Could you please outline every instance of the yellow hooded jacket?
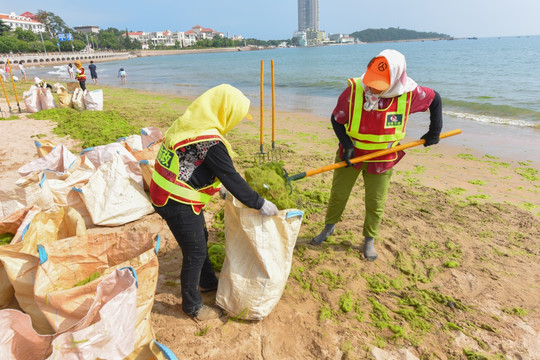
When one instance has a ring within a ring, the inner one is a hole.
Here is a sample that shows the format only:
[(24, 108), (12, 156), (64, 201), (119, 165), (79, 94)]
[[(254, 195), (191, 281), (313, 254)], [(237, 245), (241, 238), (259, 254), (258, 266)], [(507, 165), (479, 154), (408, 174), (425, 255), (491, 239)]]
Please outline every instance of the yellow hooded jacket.
[(152, 181), (150, 185), (150, 193), (153, 204), (157, 206), (163, 206), (168, 202), (169, 198), (184, 204), (191, 204), (195, 213), (199, 214), (201, 210), (208, 202), (213, 194), (219, 190), (219, 179), (207, 187), (196, 190), (186, 183), (178, 179), (179, 161), (175, 150), (185, 146), (204, 141), (216, 140), (222, 142), (226, 147), (230, 155), (234, 155), (231, 146), (223, 136), (241, 122), (248, 114), (250, 103), (249, 99), (239, 90), (229, 84), (223, 84), (208, 90), (199, 97), (188, 107), (183, 115), (176, 120), (166, 132), (164, 141), (157, 156)]

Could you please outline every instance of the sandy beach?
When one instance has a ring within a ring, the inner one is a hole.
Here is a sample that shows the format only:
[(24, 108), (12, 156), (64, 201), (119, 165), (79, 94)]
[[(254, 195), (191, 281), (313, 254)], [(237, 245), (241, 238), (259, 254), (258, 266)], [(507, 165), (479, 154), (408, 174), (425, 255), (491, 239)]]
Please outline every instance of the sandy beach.
[[(156, 339), (167, 346), (181, 359), (470, 359), (463, 350), (510, 359), (540, 359), (540, 305), (538, 301), (540, 278), (540, 210), (539, 181), (540, 160), (533, 152), (522, 159), (518, 152), (501, 153), (485, 134), (481, 139), (471, 134), (461, 134), (426, 149), (422, 146), (411, 149), (395, 169), (380, 235), (376, 240), (379, 259), (371, 264), (362, 258), (363, 189), (361, 179), (353, 191), (342, 221), (328, 243), (318, 246), (308, 244), (323, 226), (325, 209), (310, 212), (305, 218), (298, 238), (290, 277), (280, 302), (267, 318), (258, 322), (221, 319), (205, 323), (195, 323), (180, 311), (180, 288), (177, 284), (181, 261), (181, 252), (166, 225), (156, 213), (120, 227), (95, 227), (87, 231), (98, 233), (122, 230), (160, 233), (164, 240), (159, 256), (160, 273), (152, 315)], [(286, 170), (291, 174), (328, 165), (333, 162), (337, 143), (328, 119), (306, 113), (278, 111), (276, 117), (276, 143)], [(36, 138), (47, 139), (76, 151), (81, 150), (76, 141), (53, 135), (54, 122), (28, 119), (22, 102), (22, 114), (14, 113), (18, 119), (0, 121), (0, 130), (4, 135), (0, 159), (1, 166), (0, 185), (3, 191), (14, 190), (18, 168), (37, 157), (34, 142)], [(240, 156), (234, 161), (240, 171), (254, 165), (254, 155), (259, 149), (259, 108), (252, 106), (253, 121), (244, 121), (227, 136)], [(418, 332), (405, 318), (398, 316), (399, 301), (418, 293), (443, 294), (464, 305), (460, 310), (432, 300), (427, 306), (428, 316), (422, 320), (430, 325)], [(332, 176), (331, 171), (292, 183), (294, 192), (314, 188), (328, 194)], [(402, 327), (407, 335), (399, 336), (389, 327), (377, 327), (373, 312), (373, 298), (388, 309), (392, 323)], [(367, 280), (382, 276), (403, 281), (403, 287), (374, 292)], [(223, 207), (223, 201), (217, 198), (209, 204), (206, 217), (209, 224), (210, 242), (217, 241), (217, 230), (211, 227), (213, 215)], [(339, 301), (344, 294), (350, 294), (357, 305), (357, 313), (340, 311)], [(265, 148), (269, 150), (271, 141), (271, 109), (264, 109)], [(321, 274), (331, 272), (340, 279), (334, 288)], [(459, 267), (450, 268), (443, 265), (452, 253)], [(212, 304), (216, 293), (204, 294), (205, 303)], [(322, 318), (320, 310), (330, 308), (331, 317)], [(526, 315), (514, 315), (511, 309), (525, 309)], [(410, 134), (422, 132), (421, 120)], [(446, 123), (443, 131), (454, 130), (453, 123)], [(473, 148), (470, 143), (480, 141), (482, 146)], [(4, 100), (0, 100), (1, 109), (7, 108)], [(405, 142), (417, 139), (409, 135)], [(531, 178), (522, 174), (536, 174)]]

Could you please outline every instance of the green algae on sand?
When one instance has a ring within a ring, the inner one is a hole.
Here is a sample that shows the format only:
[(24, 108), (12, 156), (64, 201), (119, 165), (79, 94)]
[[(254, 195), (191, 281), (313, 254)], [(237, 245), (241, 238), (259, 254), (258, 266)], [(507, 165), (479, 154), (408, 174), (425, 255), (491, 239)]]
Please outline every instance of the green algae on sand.
[(14, 236), (14, 234), (8, 233), (3, 233), (1, 234), (0, 235), (0, 246), (10, 244)]

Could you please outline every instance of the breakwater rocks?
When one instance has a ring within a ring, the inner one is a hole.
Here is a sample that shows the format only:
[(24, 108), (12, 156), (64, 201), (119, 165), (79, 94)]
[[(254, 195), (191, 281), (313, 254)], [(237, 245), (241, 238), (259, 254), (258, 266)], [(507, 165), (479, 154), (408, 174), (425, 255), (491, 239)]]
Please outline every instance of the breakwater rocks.
[(95, 62), (122, 60), (136, 57), (128, 52), (107, 52), (95, 51), (86, 53), (80, 52), (56, 52), (44, 54), (45, 53), (11, 54), (0, 54), (0, 65), (4, 66), (9, 58), (10, 64), (17, 64), (21, 63), (26, 66), (44, 66), (56, 64), (63, 64), (77, 61), (86, 62), (92, 60)]

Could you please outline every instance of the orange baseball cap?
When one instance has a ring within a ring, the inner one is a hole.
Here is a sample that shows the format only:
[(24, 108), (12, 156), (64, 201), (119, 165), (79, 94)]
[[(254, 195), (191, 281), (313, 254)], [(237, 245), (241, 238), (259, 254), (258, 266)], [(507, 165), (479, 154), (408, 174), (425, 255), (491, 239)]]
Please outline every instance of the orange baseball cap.
[(388, 89), (390, 85), (390, 71), (388, 63), (385, 57), (374, 57), (370, 62), (364, 75), (363, 79), (363, 83), (367, 86), (371, 87), (380, 91), (384, 91)]

